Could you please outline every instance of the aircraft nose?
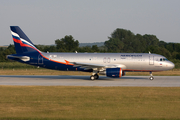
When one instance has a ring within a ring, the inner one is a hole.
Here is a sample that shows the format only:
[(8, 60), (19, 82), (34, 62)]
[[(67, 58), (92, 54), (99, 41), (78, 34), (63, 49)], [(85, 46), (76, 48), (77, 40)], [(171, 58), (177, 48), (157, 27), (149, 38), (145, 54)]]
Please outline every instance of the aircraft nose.
[(175, 64), (171, 62), (169, 64), (169, 68), (172, 69), (175, 67)]

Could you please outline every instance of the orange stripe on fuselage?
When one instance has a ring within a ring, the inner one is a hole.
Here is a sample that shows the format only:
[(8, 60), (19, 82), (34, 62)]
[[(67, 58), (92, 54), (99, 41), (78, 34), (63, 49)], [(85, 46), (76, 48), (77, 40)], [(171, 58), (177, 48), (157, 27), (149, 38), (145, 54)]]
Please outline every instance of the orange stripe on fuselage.
[[(74, 64), (69, 64), (70, 63), (69, 61), (65, 60), (65, 62), (59, 62), (59, 61), (51, 60), (51, 59), (49, 59), (50, 61), (56, 62), (56, 63), (65, 64), (65, 65), (74, 65)], [(45, 57), (47, 60), (48, 58)], [(44, 57), (44, 56), (43, 56)], [(67, 61), (67, 62), (66, 61)]]

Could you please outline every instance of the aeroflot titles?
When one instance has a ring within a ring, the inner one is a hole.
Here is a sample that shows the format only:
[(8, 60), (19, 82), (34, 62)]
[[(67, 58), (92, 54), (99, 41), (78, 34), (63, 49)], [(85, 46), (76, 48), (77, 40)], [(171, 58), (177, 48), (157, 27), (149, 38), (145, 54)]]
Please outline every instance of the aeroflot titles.
[(121, 55), (121, 57), (142, 57), (142, 55)]

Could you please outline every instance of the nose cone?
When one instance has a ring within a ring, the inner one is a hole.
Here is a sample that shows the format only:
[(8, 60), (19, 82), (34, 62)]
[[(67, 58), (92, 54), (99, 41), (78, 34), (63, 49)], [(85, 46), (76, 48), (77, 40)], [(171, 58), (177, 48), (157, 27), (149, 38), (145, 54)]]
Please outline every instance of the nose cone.
[(175, 66), (175, 64), (169, 61), (168, 67), (169, 69), (173, 69)]

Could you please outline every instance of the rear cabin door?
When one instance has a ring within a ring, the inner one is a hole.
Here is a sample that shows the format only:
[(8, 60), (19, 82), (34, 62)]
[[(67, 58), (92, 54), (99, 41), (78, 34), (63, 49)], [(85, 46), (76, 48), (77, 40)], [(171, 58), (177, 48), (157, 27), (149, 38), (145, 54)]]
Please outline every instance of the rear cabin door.
[(38, 57), (38, 64), (43, 64), (43, 58), (40, 54)]

